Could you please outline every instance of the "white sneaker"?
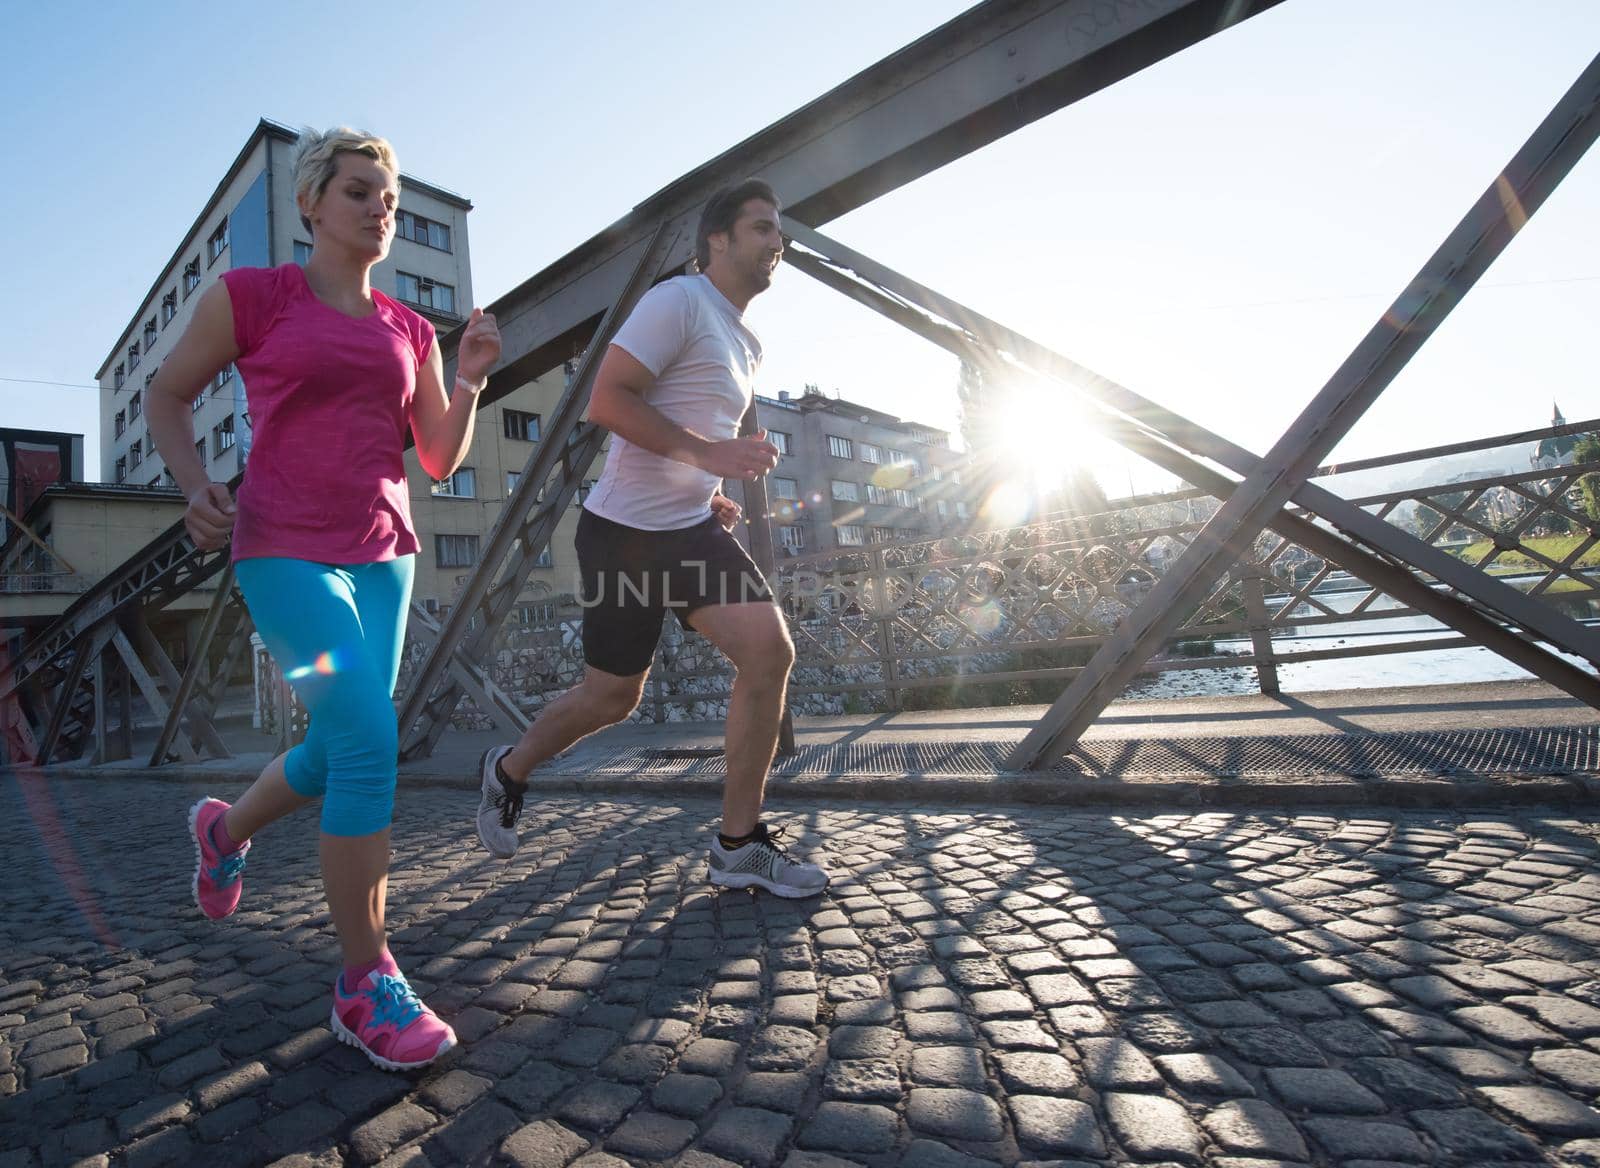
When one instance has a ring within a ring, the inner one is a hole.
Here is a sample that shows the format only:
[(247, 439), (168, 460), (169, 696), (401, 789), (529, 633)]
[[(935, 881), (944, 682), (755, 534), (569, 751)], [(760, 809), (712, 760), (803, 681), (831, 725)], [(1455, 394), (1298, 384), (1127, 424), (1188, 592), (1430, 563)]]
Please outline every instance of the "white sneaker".
[(733, 849), (725, 849), (720, 840), (714, 837), (710, 845), (709, 876), (711, 884), (733, 888), (758, 887), (785, 898), (801, 898), (816, 895), (823, 891), (829, 882), (829, 874), (816, 864), (790, 860), (776, 841), (784, 829), (770, 831), (763, 822), (757, 824), (755, 838)]
[(516, 854), (519, 844), (515, 821), (521, 813), (526, 786), (505, 785), (498, 776), (496, 764), (511, 751), (511, 746), (492, 747), (483, 754), (480, 766), (480, 801), (476, 815), (477, 832), (484, 847), (497, 858), (508, 859)]

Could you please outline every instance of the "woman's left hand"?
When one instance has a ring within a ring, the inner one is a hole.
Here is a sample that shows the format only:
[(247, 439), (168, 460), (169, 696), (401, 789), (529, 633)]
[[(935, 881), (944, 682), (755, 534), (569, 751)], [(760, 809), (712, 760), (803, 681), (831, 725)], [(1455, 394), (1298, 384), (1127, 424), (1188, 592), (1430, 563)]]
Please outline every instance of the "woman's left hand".
[(713, 496), (710, 504), (714, 516), (726, 530), (732, 531), (738, 522), (742, 511), (740, 505), (724, 495), (719, 494)]
[(480, 385), (487, 380), (488, 374), (499, 359), (501, 352), (501, 340), (495, 315), (474, 307), (457, 350), (457, 375), (474, 384)]

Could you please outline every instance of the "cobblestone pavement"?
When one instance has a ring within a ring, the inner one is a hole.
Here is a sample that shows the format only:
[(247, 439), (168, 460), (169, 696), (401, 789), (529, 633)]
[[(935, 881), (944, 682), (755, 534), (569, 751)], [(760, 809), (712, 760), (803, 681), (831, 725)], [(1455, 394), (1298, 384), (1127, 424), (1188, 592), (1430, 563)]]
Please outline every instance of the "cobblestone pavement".
[(184, 810), (201, 789), (175, 782), (0, 779), (0, 908), (0, 1164), (569, 1165), (977, 1168), (981, 1165), (1205, 1164), (1223, 1168), (1519, 1163), (1600, 1165), (1600, 877), (1593, 826), (1554, 814), (1136, 814), (878, 805), (777, 815), (838, 873), (828, 895), (803, 902), (707, 890), (704, 858), (714, 804), (552, 799), (528, 808), (522, 853), (503, 864), (472, 847), (470, 791), (402, 791), (391, 886), (392, 947), (416, 984), (459, 1030), (464, 1045), (425, 1074), (384, 1074), (332, 1039), (326, 1024), (336, 953), (320, 893), (312, 815), (277, 825), (257, 839), (240, 914), (212, 925), (192, 906)]

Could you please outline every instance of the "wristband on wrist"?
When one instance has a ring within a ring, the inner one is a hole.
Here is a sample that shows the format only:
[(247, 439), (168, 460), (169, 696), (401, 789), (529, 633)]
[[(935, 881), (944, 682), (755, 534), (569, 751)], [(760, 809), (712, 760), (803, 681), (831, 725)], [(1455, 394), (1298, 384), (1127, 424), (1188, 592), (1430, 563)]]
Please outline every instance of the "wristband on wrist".
[(468, 393), (470, 395), (475, 396), (485, 388), (487, 383), (486, 377), (482, 382), (476, 383), (469, 381), (461, 374), (457, 373), (454, 384), (456, 391)]

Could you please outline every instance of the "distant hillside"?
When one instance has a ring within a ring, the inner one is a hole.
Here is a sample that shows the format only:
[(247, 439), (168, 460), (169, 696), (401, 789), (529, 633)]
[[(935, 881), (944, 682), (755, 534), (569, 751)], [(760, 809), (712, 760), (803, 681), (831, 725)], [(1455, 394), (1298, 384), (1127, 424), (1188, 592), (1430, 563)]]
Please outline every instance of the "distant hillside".
[(1447, 456), (1422, 462), (1400, 464), (1341, 475), (1331, 475), (1315, 481), (1345, 498), (1365, 497), (1437, 484), (1520, 472), (1529, 470), (1534, 444), (1521, 445)]

